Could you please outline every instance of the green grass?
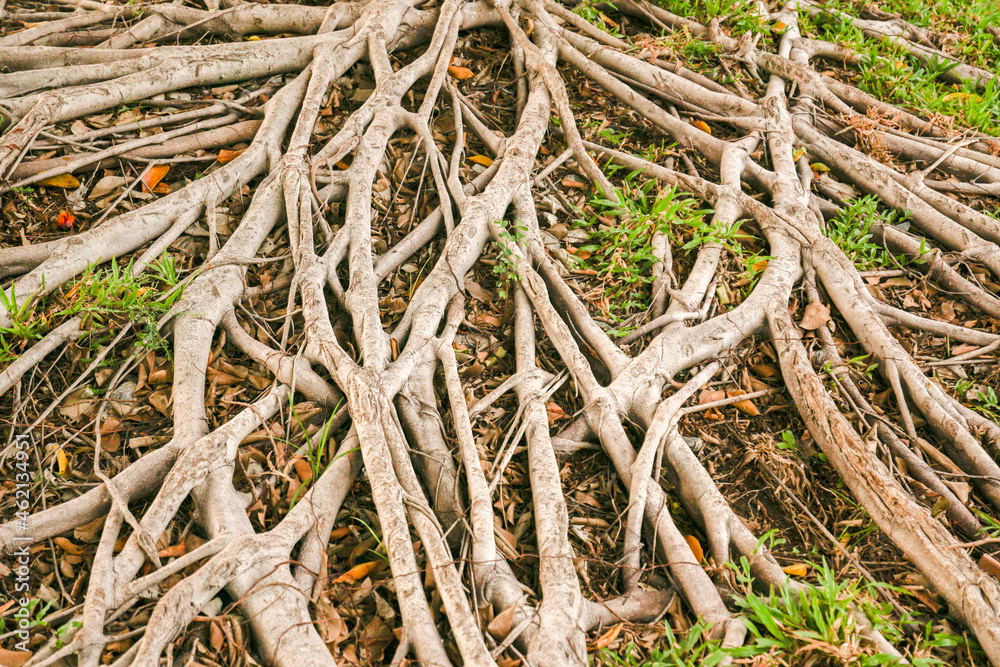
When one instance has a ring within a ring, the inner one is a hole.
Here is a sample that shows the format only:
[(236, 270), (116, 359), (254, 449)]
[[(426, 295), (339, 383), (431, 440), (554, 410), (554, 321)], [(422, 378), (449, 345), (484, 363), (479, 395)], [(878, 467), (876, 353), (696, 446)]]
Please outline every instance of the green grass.
[[(940, 114), (955, 118), (958, 123), (996, 136), (999, 132), (995, 120), (1000, 113), (1000, 89), (993, 81), (980, 92), (970, 83), (958, 85), (945, 82), (937, 78), (955, 65), (945, 59), (923, 63), (886, 39), (865, 37), (860, 30), (832, 15), (811, 18), (803, 12), (799, 15), (801, 34), (852, 47), (864, 56), (854, 75), (855, 85), (876, 97), (911, 108), (925, 115)], [(954, 42), (946, 48), (949, 55), (958, 60), (993, 71), (1000, 62), (1000, 47), (983, 27), (1000, 22), (1000, 9), (993, 0), (888, 0), (878, 4), (884, 10), (898, 13), (911, 23), (938, 32), (947, 32)], [(834, 0), (823, 5), (858, 17), (858, 10), (850, 3)]]
[[(736, 664), (805, 666), (810, 665), (855, 665), (862, 667), (901, 664), (895, 657), (877, 652), (864, 640), (852, 612), (852, 605), (863, 610), (876, 628), (895, 646), (904, 641), (903, 624), (912, 625), (912, 618), (893, 619), (891, 606), (882, 600), (875, 585), (856, 579), (838, 580), (833, 570), (824, 563), (815, 567), (815, 585), (795, 592), (787, 585), (763, 595), (753, 591), (748, 560), (742, 558), (740, 564), (731, 566), (744, 593), (735, 597), (735, 609), (747, 627), (748, 639), (742, 647), (723, 649), (720, 641), (709, 637), (707, 624), (700, 620), (684, 634), (676, 634), (669, 624), (665, 624), (664, 639), (645, 656), (634, 644), (615, 651), (604, 649), (593, 658), (592, 664), (613, 667), (712, 667), (727, 658), (733, 658)], [(976, 646), (967, 646), (965, 638), (934, 628), (928, 623), (911, 642), (915, 649), (907, 658), (914, 667), (929, 667), (948, 664), (947, 657), (957, 649), (977, 651)]]
[[(595, 270), (603, 281), (609, 316), (615, 325), (621, 325), (631, 316), (649, 308), (651, 295), (649, 285), (653, 282), (652, 269), (657, 260), (652, 251), (651, 239), (657, 230), (675, 240), (682, 234), (690, 239), (682, 248), (691, 250), (710, 240), (725, 242), (738, 232), (738, 224), (725, 231), (715, 230), (706, 220), (711, 211), (699, 208), (700, 201), (672, 189), (654, 194), (655, 182), (651, 180), (640, 187), (634, 183), (635, 174), (631, 174), (612, 199), (597, 196), (589, 202), (597, 215), (618, 217), (615, 225), (601, 224), (594, 215), (576, 219), (574, 226), (590, 230), (588, 243), (577, 249), (576, 259), (580, 267)], [(620, 326), (609, 333), (613, 335), (626, 335), (628, 329)]]
[[(37, 303), (27, 300), (20, 304), (16, 303), (13, 284), (8, 292), (0, 291), (0, 306), (6, 310), (12, 322), (9, 327), (0, 327), (0, 364), (6, 365), (17, 358), (19, 348), (29, 341), (39, 339), (59, 323), (74, 316), (82, 316), (84, 329), (116, 328), (129, 321), (136, 326), (139, 347), (163, 351), (169, 355), (169, 349), (158, 330), (157, 321), (181, 296), (183, 289), (173, 289), (179, 285), (179, 276), (173, 259), (165, 252), (162, 258), (149, 264), (149, 271), (139, 275), (133, 275), (131, 262), (122, 268), (115, 259), (105, 268), (89, 267), (76, 282), (65, 286), (54, 295)], [(58, 303), (56, 308), (47, 308), (45, 301)]]
[(872, 240), (871, 228), (876, 223), (886, 226), (899, 224), (906, 221), (907, 216), (893, 210), (880, 210), (877, 197), (865, 196), (850, 201), (836, 217), (827, 222), (826, 235), (838, 245), (859, 270), (870, 270), (894, 268), (908, 264), (912, 261), (904, 255), (894, 256)]

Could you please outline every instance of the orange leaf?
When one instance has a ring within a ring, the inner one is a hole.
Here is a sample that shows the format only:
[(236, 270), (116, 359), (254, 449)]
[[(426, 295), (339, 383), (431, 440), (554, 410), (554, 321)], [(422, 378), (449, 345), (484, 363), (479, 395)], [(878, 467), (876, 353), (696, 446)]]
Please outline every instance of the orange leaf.
[(156, 192), (156, 187), (169, 171), (170, 165), (152, 165), (142, 177), (145, 192)]
[(245, 149), (238, 150), (234, 151), (234, 150), (223, 149), (219, 151), (217, 159), (221, 164), (225, 164), (231, 161), (243, 153)]
[(67, 553), (74, 555), (82, 555), (84, 552), (83, 548), (75, 544), (65, 537), (57, 537), (53, 539), (54, 544)]
[(379, 565), (379, 561), (371, 561), (373, 562), (361, 563), (356, 565), (335, 580), (334, 583), (340, 583), (353, 584), (365, 578), (373, 569)]
[(694, 120), (692, 124), (698, 129), (702, 131), (711, 135), (712, 134), (711, 129), (708, 124), (703, 121), (699, 120)]
[(782, 568), (783, 572), (791, 576), (804, 577), (808, 574), (808, 566), (803, 563), (798, 563), (792, 565), (786, 566)]
[(564, 187), (577, 188), (584, 188), (586, 187), (584, 183), (568, 178), (564, 178), (561, 182)]
[(448, 72), (457, 79), (462, 80), (468, 79), (474, 76), (474, 72), (468, 68), (457, 66), (448, 66)]
[(67, 173), (46, 178), (38, 182), (39, 185), (46, 186), (64, 188), (69, 189), (79, 187), (80, 183), (78, 179), (71, 174)]
[(57, 219), (57, 226), (64, 229), (71, 229), (75, 220), (75, 216), (70, 212), (65, 210), (61, 210)]
[(598, 638), (593, 645), (593, 649), (601, 649), (605, 648), (615, 640), (621, 632), (623, 628), (624, 623), (618, 623)]
[(704, 560), (704, 553), (699, 541), (692, 535), (685, 535), (684, 538), (691, 550), (697, 561), (701, 564)]
[(487, 156), (481, 155), (475, 155), (468, 158), (472, 162), (488, 167), (493, 164), (493, 160)]
[(183, 542), (164, 548), (157, 553), (160, 558), (178, 557), (187, 554), (187, 545)]

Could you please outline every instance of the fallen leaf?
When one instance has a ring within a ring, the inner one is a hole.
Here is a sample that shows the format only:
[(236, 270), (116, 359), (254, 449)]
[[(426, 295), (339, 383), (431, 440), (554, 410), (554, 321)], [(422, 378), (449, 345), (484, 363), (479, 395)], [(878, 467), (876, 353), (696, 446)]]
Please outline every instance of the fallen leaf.
[(803, 317), (800, 323), (800, 327), (805, 330), (816, 330), (830, 320), (830, 312), (829, 307), (819, 302), (814, 301), (809, 303), (805, 309)]
[(703, 121), (699, 120), (694, 120), (692, 123), (696, 128), (708, 134), (712, 135), (711, 129), (709, 125)]
[(816, 162), (818, 163), (811, 163), (810, 167), (812, 171), (821, 173), (824, 172), (829, 172), (830, 168), (826, 165), (822, 163)]
[(313, 476), (313, 471), (309, 462), (304, 459), (297, 459), (293, 464), (300, 481), (304, 484), (310, 481)]
[(70, 189), (79, 187), (80, 183), (78, 179), (71, 174), (67, 173), (47, 178), (38, 182), (39, 185), (46, 186)]
[(69, 466), (69, 460), (62, 447), (56, 450), (55, 454), (58, 467), (58, 472), (60, 475), (64, 475), (68, 472)]
[(373, 569), (379, 565), (378, 561), (362, 563), (356, 565), (335, 580), (334, 583), (340, 583), (353, 584), (365, 578)]
[(0, 666), (5, 667), (20, 667), (23, 665), (32, 657), (33, 653), (24, 651), (11, 651), (6, 649), (0, 648)]
[(233, 150), (223, 149), (219, 151), (217, 159), (221, 164), (225, 164), (233, 160), (238, 157), (243, 153), (245, 149), (237, 150)]
[(99, 199), (112, 193), (127, 184), (127, 179), (120, 176), (106, 176), (98, 181), (94, 186), (88, 196), (89, 200)]
[(487, 630), (496, 640), (501, 640), (507, 636), (512, 629), (514, 617), (518, 606), (515, 604), (496, 615), (492, 621), (487, 625)]
[(605, 648), (613, 642), (619, 635), (623, 629), (624, 623), (618, 623), (599, 637), (593, 644), (593, 649), (598, 650)]
[(559, 405), (554, 402), (549, 402), (546, 406), (546, 410), (549, 424), (552, 425), (561, 418), (564, 417), (564, 411)]
[(698, 563), (702, 563), (704, 560), (704, 553), (699, 541), (692, 535), (685, 535), (684, 538), (690, 548)]
[(472, 162), (488, 167), (493, 164), (493, 160), (487, 156), (481, 155), (475, 155), (468, 158)]
[[(761, 414), (754, 404), (749, 400), (744, 400), (733, 403), (733, 405), (739, 410), (750, 416), (757, 416)], [(728, 398), (734, 398), (745, 394), (746, 392), (742, 390), (728, 390), (726, 394)]]
[(54, 544), (67, 553), (74, 555), (82, 555), (84, 552), (83, 548), (75, 544), (65, 537), (57, 537), (53, 539)]
[(1000, 578), (1000, 562), (994, 557), (988, 554), (984, 554), (980, 559), (978, 563), (980, 568), (985, 572), (995, 577)]
[(385, 649), (391, 642), (395, 640), (395, 636), (390, 628), (377, 615), (365, 627), (360, 636), (359, 642), (366, 650), (369, 660), (376, 664), (381, 663)]
[(561, 184), (565, 187), (581, 189), (586, 187), (585, 183), (569, 178), (565, 178), (561, 180)]
[(321, 596), (316, 605), (317, 610), (316, 621), (320, 636), (326, 644), (335, 646), (345, 640), (349, 635), (347, 626), (334, 605), (325, 596)]
[(60, 210), (56, 223), (58, 227), (65, 229), (71, 229), (76, 219), (72, 213), (66, 210)]
[(185, 542), (180, 542), (180, 543), (166, 547), (158, 552), (158, 556), (161, 558), (166, 558), (184, 556), (187, 552), (187, 546)]
[(448, 66), (448, 71), (455, 79), (464, 80), (474, 77), (474, 73), (472, 70), (465, 67), (457, 66)]
[[(152, 165), (141, 178), (145, 192), (158, 192), (157, 187), (170, 169), (170, 165)], [(169, 187), (167, 191), (169, 194)]]
[(802, 562), (788, 566), (782, 567), (783, 572), (790, 576), (803, 577), (808, 574), (808, 566)]

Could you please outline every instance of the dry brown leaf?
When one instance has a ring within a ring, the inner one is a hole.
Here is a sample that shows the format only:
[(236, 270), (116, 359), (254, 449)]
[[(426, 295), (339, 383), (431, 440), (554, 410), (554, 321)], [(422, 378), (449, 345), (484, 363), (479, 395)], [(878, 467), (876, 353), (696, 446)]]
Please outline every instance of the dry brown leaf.
[(293, 463), (297, 475), (302, 483), (304, 484), (308, 482), (312, 479), (313, 475), (312, 467), (308, 461), (300, 458)]
[(985, 572), (995, 577), (1000, 578), (1000, 561), (991, 555), (987, 554), (983, 554), (978, 563), (980, 568)]
[(507, 636), (512, 629), (514, 617), (517, 609), (517, 605), (513, 605), (499, 613), (494, 618), (487, 626), (487, 630), (496, 640), (501, 640)]
[(546, 406), (546, 410), (549, 424), (552, 425), (561, 418), (564, 417), (564, 411), (559, 405), (554, 402), (549, 402)]
[(170, 397), (170, 389), (161, 389), (152, 393), (148, 398), (149, 403), (159, 412), (164, 416), (169, 418), (171, 416), (169, 408), (172, 401)]
[(360, 643), (367, 651), (369, 660), (376, 664), (381, 663), (385, 649), (391, 642), (395, 640), (395, 636), (390, 628), (376, 615), (365, 627), (360, 636)]
[(829, 307), (819, 302), (814, 301), (809, 303), (805, 309), (803, 317), (800, 323), (800, 327), (805, 330), (816, 330), (830, 320), (830, 312)]
[(113, 193), (118, 189), (126, 185), (128, 180), (120, 176), (106, 176), (98, 181), (91, 190), (88, 196), (88, 200), (96, 200)]
[(347, 626), (335, 607), (327, 597), (322, 595), (316, 603), (317, 611), (316, 623), (319, 633), (324, 642), (329, 646), (335, 646), (344, 641), (349, 635)]
[(0, 648), (0, 666), (5, 667), (20, 667), (23, 665), (32, 657), (33, 653), (24, 651), (11, 651), (6, 649)]

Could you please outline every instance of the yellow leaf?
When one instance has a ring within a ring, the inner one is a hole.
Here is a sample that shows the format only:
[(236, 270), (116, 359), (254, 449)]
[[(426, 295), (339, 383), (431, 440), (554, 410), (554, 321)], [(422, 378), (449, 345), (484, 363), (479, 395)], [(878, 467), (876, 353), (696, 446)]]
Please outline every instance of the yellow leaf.
[(69, 465), (69, 461), (67, 456), (61, 447), (55, 452), (58, 468), (58, 473), (63, 476), (68, 471)]
[[(743, 400), (732, 404), (739, 410), (750, 416), (757, 416), (761, 414), (754, 404), (749, 400)], [(746, 392), (742, 390), (728, 390), (726, 393), (728, 398), (733, 398), (745, 394)]]
[(792, 154), (793, 161), (798, 161), (806, 152), (804, 146), (794, 150)]
[(790, 576), (803, 577), (808, 574), (808, 566), (803, 563), (799, 563), (787, 566), (786, 566), (781, 569)]
[(340, 583), (353, 584), (365, 578), (373, 569), (379, 565), (378, 561), (363, 563), (356, 565), (335, 580), (334, 583)]
[(474, 72), (469, 68), (457, 66), (448, 66), (448, 72), (455, 78), (461, 80), (472, 78), (474, 76)]
[(811, 170), (815, 172), (829, 172), (830, 168), (824, 164), (817, 162), (810, 165)]
[(685, 535), (684, 538), (690, 548), (698, 563), (702, 563), (704, 560), (703, 550), (698, 539), (691, 535)]
[(493, 160), (487, 156), (481, 155), (475, 155), (468, 158), (472, 162), (488, 167), (493, 164)]
[(64, 188), (69, 189), (79, 187), (80, 183), (78, 179), (71, 174), (67, 173), (47, 178), (39, 181), (39, 185), (46, 186)]
[(711, 129), (708, 124), (703, 121), (699, 120), (694, 120), (692, 124), (698, 129), (708, 134), (712, 135)]
[(256, 35), (252, 35), (248, 37), (247, 36), (246, 41), (260, 41), (262, 38)]

